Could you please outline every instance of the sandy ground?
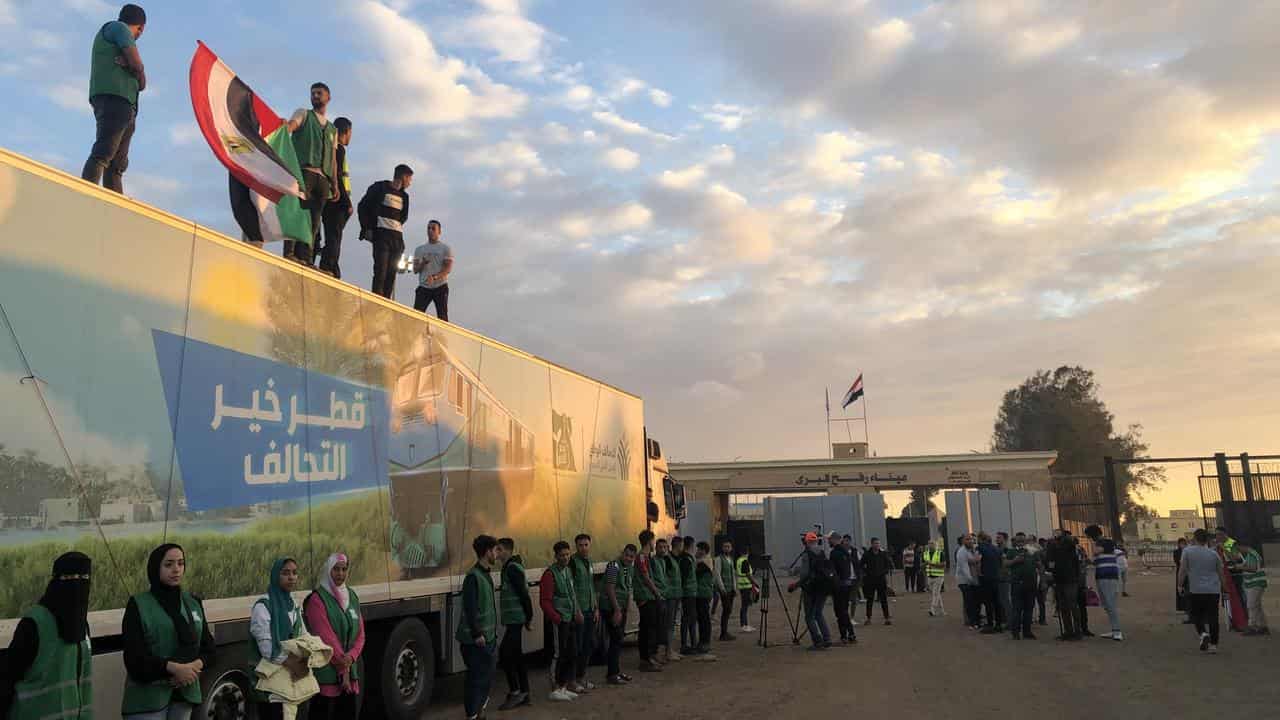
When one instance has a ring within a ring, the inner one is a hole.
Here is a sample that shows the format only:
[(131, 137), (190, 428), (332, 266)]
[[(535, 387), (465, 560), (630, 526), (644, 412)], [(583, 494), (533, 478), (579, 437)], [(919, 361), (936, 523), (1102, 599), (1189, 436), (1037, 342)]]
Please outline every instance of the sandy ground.
[[(944, 595), (949, 617), (929, 618), (927, 595), (902, 595), (891, 604), (894, 626), (881, 625), (878, 606), (874, 626), (858, 625), (859, 644), (815, 654), (791, 643), (791, 631), (775, 598), (769, 617), (771, 648), (758, 647), (756, 635), (714, 645), (717, 663), (679, 661), (660, 674), (634, 672), (639, 659), (634, 647), (625, 648), (622, 667), (636, 679), (627, 687), (604, 686), (570, 704), (547, 701), (548, 681), (545, 666), (532, 669), (536, 704), (512, 712), (496, 712), (507, 690), (499, 671), (487, 716), (541, 720), (721, 718), (775, 720), (798, 718), (985, 718), (997, 713), (1038, 720), (1075, 719), (1121, 719), (1214, 717), (1228, 707), (1234, 717), (1280, 717), (1280, 685), (1275, 680), (1280, 661), (1280, 633), (1271, 638), (1242, 637), (1223, 628), (1219, 655), (1200, 654), (1194, 632), (1173, 613), (1172, 574), (1139, 575), (1134, 572), (1120, 610), (1126, 641), (1094, 639), (1076, 643), (1057, 642), (1051, 601), (1047, 627), (1036, 626), (1037, 641), (1014, 641), (1007, 635), (984, 636), (963, 628), (959, 616), (960, 595), (952, 585)], [(451, 678), (437, 686), (437, 699), (427, 718), (463, 718), (459, 679)], [(1109, 629), (1102, 609), (1090, 608), (1090, 628), (1096, 632)], [(1274, 588), (1267, 604), (1271, 617), (1280, 619), (1280, 588)], [(603, 685), (603, 667), (592, 667), (589, 677)], [(798, 597), (786, 596), (794, 618)], [(758, 606), (752, 609), (752, 625), (758, 625)], [(833, 635), (837, 633), (834, 618), (827, 609)]]

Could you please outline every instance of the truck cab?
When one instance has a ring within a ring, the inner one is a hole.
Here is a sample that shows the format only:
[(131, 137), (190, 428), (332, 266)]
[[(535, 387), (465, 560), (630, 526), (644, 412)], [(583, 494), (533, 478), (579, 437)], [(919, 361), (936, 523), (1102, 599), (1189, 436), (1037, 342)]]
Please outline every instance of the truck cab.
[(671, 536), (679, 530), (680, 522), (686, 515), (685, 487), (672, 477), (658, 441), (646, 436), (646, 509), (648, 528), (659, 537)]

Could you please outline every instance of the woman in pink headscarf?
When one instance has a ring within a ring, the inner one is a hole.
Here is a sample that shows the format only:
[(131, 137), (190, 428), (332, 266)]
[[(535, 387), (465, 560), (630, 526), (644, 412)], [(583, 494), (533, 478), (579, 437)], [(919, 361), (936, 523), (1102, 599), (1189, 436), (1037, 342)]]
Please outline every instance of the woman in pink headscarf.
[(328, 558), (317, 586), (304, 602), (305, 620), (310, 631), (333, 649), (331, 664), (315, 671), (315, 676), (320, 685), (320, 694), (311, 700), (309, 717), (315, 720), (346, 719), (355, 717), (359, 692), (358, 660), (365, 644), (365, 630), (358, 597), (346, 584), (349, 568), (347, 556), (337, 552)]

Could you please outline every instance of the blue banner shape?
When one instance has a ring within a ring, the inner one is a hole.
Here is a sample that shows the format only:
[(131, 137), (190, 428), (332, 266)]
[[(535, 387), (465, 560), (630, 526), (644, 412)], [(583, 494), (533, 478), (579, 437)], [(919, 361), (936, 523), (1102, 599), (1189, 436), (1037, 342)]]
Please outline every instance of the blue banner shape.
[(376, 487), (388, 477), (387, 455), (389, 410), (386, 391), (349, 383), (337, 378), (157, 330), (152, 332), (189, 511), (229, 508)]

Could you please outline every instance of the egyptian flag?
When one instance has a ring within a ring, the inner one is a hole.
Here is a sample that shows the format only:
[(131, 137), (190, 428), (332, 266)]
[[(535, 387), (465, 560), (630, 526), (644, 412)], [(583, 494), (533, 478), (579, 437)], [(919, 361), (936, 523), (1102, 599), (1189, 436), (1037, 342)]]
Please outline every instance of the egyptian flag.
[(860, 373), (843, 398), (841, 408), (844, 409), (864, 395), (863, 384), (863, 375)]
[(190, 69), (190, 94), (197, 123), (215, 155), (231, 174), (231, 195), (236, 218), (248, 239), (269, 241), (287, 239), (311, 244), (312, 234), (309, 214), (303, 207), (302, 175), (287, 126), (245, 83), (202, 42), (198, 44)]

